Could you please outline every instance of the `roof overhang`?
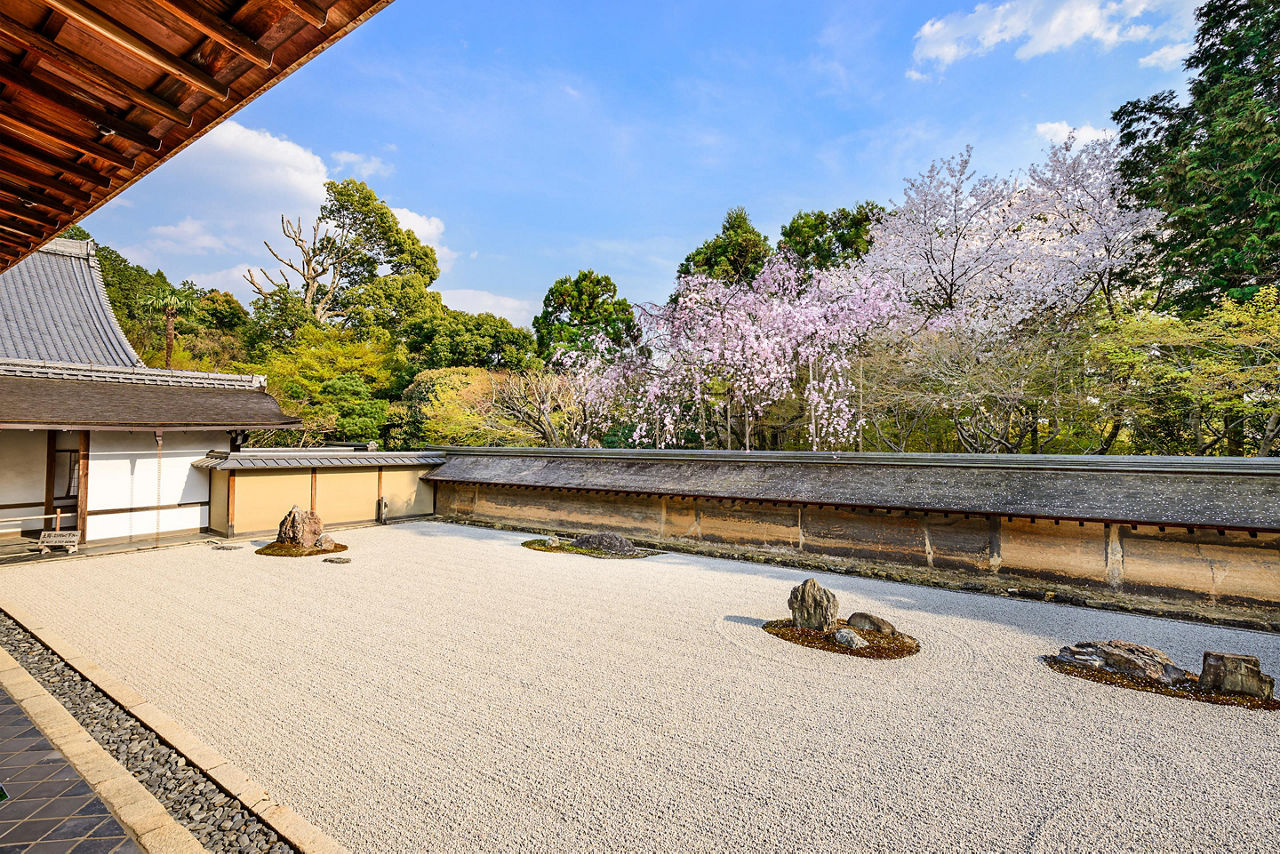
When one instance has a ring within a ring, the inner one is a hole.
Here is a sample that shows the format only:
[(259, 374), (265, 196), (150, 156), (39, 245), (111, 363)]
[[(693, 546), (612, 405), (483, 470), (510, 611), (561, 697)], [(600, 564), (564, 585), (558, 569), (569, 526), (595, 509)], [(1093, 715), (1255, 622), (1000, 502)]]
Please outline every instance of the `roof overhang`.
[(391, 0), (155, 0), (142, 4), (134, 0), (7, 0), (0, 9), (0, 272), (111, 199), (389, 4)]

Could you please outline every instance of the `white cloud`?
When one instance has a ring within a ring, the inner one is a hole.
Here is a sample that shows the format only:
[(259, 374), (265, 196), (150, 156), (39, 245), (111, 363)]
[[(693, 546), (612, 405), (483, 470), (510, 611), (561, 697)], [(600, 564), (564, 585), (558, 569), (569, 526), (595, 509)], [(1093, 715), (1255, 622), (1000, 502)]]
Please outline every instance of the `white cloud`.
[(339, 151), (332, 154), (331, 158), (335, 165), (334, 171), (340, 174), (352, 176), (365, 181), (375, 177), (389, 177), (394, 171), (394, 167), (377, 156), (344, 151)]
[(1181, 42), (1167, 45), (1139, 59), (1139, 65), (1143, 67), (1153, 67), (1168, 71), (1176, 70), (1181, 67), (1184, 60), (1192, 49), (1192, 44), (1188, 42)]
[(905, 73), (906, 78), (913, 81), (920, 82), (926, 81), (930, 79), (928, 75), (912, 68), (908, 68)]
[(1114, 131), (1106, 128), (1098, 129), (1088, 123), (1074, 128), (1067, 121), (1043, 122), (1036, 125), (1036, 131), (1039, 136), (1054, 144), (1063, 143), (1073, 131), (1078, 142), (1085, 143), (1114, 136)]
[(525, 300), (499, 295), (488, 291), (471, 289), (441, 289), (439, 292), (445, 304), (450, 308), (474, 313), (487, 312), (505, 317), (517, 325), (528, 326), (537, 311), (537, 304), (531, 300)]
[(441, 273), (448, 273), (460, 254), (444, 245), (442, 241), (445, 225), (440, 218), (423, 215), (406, 208), (391, 208), (402, 228), (413, 231), (420, 241), (432, 246), (435, 250)]
[(152, 251), (184, 251), (196, 254), (203, 254), (213, 251), (219, 251), (226, 248), (226, 240), (212, 232), (208, 223), (189, 216), (175, 225), (162, 225), (149, 228), (148, 233), (159, 239), (152, 242)]
[(927, 21), (916, 34), (913, 58), (917, 67), (928, 64), (945, 67), (967, 56), (984, 54), (1003, 43), (1019, 43), (1015, 55), (1022, 60), (1070, 47), (1084, 40), (1091, 40), (1105, 49), (1121, 43), (1184, 37), (1192, 25), (1194, 9), (1200, 0), (1009, 0), (999, 5), (980, 3), (969, 12), (957, 12)]
[[(246, 263), (227, 268), (204, 273), (198, 273), (189, 277), (202, 287), (241, 294), (246, 302), (257, 296), (245, 281), (244, 276), (249, 267)], [(268, 267), (267, 269), (274, 274), (274, 268)]]

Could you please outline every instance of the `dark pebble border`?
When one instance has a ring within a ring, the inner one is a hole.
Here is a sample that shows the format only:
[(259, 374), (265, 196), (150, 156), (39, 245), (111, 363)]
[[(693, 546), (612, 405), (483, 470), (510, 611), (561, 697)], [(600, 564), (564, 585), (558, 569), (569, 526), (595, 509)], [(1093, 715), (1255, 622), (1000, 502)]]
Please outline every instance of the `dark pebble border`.
[(88, 733), (158, 799), (165, 809), (210, 852), (295, 854), (298, 850), (279, 837), (277, 833), (259, 820), (244, 804), (232, 796), (110, 698), (5, 613), (0, 610), (0, 645), (85, 728)]

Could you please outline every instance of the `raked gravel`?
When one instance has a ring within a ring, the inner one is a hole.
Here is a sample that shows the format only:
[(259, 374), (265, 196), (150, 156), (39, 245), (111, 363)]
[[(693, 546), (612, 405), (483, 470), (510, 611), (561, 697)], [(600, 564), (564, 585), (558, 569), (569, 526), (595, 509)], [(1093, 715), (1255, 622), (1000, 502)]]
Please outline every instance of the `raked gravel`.
[(786, 616), (786, 596), (807, 572), (679, 554), (616, 562), (522, 549), (526, 535), (429, 522), (341, 532), (353, 562), (342, 566), (198, 546), (0, 568), (0, 600), (25, 608), (256, 778), (269, 792), (356, 852), (577, 850), (1165, 852), (1276, 850), (1280, 837), (1275, 780), (1280, 761), (1280, 715), (1190, 702), (1073, 679), (1047, 669), (1037, 658), (1075, 640), (1123, 638), (1163, 648), (1180, 666), (1197, 669), (1204, 648), (1259, 655), (1267, 672), (1280, 672), (1280, 636), (831, 575), (819, 579), (839, 595), (841, 614), (865, 610), (885, 617), (922, 642), (922, 653), (896, 662), (859, 659), (794, 646), (760, 630), (765, 619)]

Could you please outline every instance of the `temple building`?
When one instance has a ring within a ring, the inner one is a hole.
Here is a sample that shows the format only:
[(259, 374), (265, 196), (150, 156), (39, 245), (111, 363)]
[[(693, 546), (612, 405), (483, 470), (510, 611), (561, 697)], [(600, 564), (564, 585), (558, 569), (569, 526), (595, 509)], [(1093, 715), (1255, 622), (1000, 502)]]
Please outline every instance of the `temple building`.
[(236, 450), (248, 430), (294, 428), (301, 422), (284, 414), (266, 389), (266, 377), (152, 369), (145, 367), (119, 328), (108, 302), (92, 241), (54, 239), (0, 275), (0, 541), (36, 536), (43, 530), (77, 530), (81, 543), (124, 543), (200, 533), (210, 528), (210, 471), (192, 465), (210, 453)]

